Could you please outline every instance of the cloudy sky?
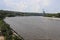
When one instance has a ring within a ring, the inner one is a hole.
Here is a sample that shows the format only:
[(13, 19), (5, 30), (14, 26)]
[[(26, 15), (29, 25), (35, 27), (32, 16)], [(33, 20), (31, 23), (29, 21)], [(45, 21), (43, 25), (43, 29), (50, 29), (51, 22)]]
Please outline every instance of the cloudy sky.
[(27, 12), (42, 12), (43, 8), (46, 12), (52, 13), (51, 12), (55, 13), (53, 12), (60, 12), (60, 0), (0, 0), (0, 10), (9, 10), (14, 11)]

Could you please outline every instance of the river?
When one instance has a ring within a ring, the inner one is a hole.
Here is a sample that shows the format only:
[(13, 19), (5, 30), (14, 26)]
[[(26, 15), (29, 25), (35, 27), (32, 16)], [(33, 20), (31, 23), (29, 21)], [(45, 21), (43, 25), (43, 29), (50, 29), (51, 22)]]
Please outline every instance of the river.
[(10, 24), (11, 28), (12, 28), (20, 35), (26, 40), (60, 40), (60, 20), (58, 20), (50, 18), (38, 16), (27, 16), (21, 17), (23, 16), (17, 17), (19, 16), (15, 17), (7, 17), (3, 20), (7, 23)]

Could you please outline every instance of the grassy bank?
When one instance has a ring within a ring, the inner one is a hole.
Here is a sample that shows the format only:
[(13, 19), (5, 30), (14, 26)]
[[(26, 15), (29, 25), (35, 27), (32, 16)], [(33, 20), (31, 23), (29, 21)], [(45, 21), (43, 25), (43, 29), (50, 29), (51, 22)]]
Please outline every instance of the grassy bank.
[(48, 17), (53, 17), (60, 18), (60, 13), (52, 14), (54, 13), (50, 14), (52, 13), (49, 14), (47, 13), (43, 16)]
[(10, 25), (9, 25), (2, 20), (4, 19), (0, 19), (0, 35), (4, 36), (5, 40), (14, 40), (12, 39), (17, 40), (23, 40), (23, 38), (13, 33), (17, 33), (13, 31), (10, 27)]
[[(4, 23), (4, 19), (6, 16), (7, 18), (9, 13), (1, 11), (0, 12), (0, 36), (4, 36), (5, 40), (24, 40), (19, 34), (18, 36), (18, 32), (17, 34), (11, 27), (10, 29), (10, 25), (5, 22)], [(14, 13), (10, 14), (12, 15), (9, 15), (9, 17), (14, 17), (12, 14)]]

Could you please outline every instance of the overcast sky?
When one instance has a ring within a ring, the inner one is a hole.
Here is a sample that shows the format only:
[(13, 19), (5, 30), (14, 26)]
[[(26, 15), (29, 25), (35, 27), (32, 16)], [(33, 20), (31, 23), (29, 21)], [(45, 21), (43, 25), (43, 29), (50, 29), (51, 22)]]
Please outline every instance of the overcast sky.
[(42, 12), (42, 8), (43, 9), (47, 12), (51, 13), (51, 12), (55, 13), (53, 12), (60, 12), (60, 0), (0, 0), (0, 10), (9, 10), (14, 11), (27, 12)]

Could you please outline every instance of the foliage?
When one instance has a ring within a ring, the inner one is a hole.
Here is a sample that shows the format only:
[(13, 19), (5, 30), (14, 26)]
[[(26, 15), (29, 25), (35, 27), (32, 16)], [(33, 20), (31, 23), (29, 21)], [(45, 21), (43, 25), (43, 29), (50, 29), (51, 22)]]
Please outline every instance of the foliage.
[(47, 14), (44, 16), (49, 17), (56, 17), (60, 18), (60, 13), (56, 13), (58, 14)]
[(27, 13), (20, 12), (8, 11), (6, 11), (0, 10), (0, 15), (1, 17), (0, 18), (9, 17), (21, 16), (42, 16), (44, 14), (40, 13), (31, 13), (25, 12)]
[[(2, 34), (5, 38), (5, 40), (14, 40), (12, 39), (17, 40), (23, 40), (21, 39), (17, 36), (14, 34), (13, 33), (13, 32), (10, 27), (10, 25), (6, 24), (1, 18), (0, 23), (0, 30)], [(14, 35), (16, 36), (13, 36)]]
[(5, 38), (5, 40), (23, 40), (21, 39), (17, 36), (14, 36), (14, 39), (13, 36), (14, 35), (16, 34), (13, 34), (13, 30), (10, 28), (10, 24), (9, 26), (8, 24), (4, 22), (4, 18), (7, 17), (13, 17), (17, 15), (13, 14), (10, 13), (14, 13), (13, 12), (0, 10), (0, 32), (2, 33), (1, 36), (2, 34)]

